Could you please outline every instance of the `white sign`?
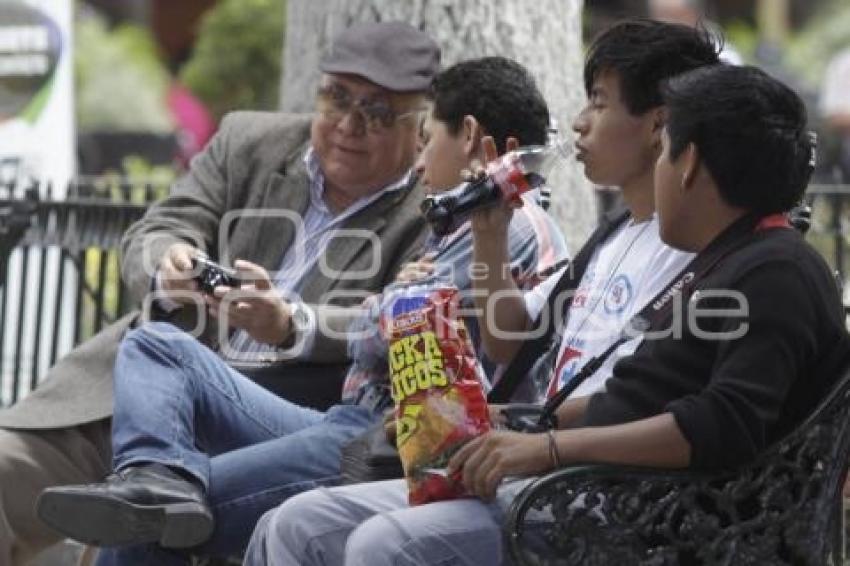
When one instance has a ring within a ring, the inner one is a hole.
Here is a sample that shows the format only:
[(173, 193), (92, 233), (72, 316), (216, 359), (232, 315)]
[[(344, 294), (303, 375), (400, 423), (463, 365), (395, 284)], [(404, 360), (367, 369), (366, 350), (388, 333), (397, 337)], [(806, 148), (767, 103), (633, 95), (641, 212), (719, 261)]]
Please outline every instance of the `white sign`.
[(73, 112), (72, 52), (72, 0), (0, 0), (0, 182), (21, 181), (52, 181), (55, 193), (62, 194), (75, 169), (75, 142)]
[[(13, 185), (23, 190), (38, 182), (43, 198), (49, 181), (55, 198), (64, 196), (67, 185), (75, 173), (75, 147), (72, 66), (72, 0), (0, 0), (0, 197), (6, 197), (5, 189)], [(54, 332), (58, 337), (58, 353), (67, 352), (73, 341), (73, 311), (77, 286), (75, 265), (65, 259), (65, 277), (60, 287), (57, 274), (62, 260), (56, 247), (43, 251), (17, 249), (10, 257), (3, 291), (2, 312), (5, 335), (0, 347), (0, 406), (29, 391), (30, 379), (19, 379), (19, 374), (29, 376), (35, 364), (40, 364), (39, 379), (49, 364), (49, 338)], [(39, 292), (44, 293), (45, 304), (51, 304), (59, 298), (62, 306), (60, 317), (54, 320), (52, 311), (36, 315)], [(45, 280), (39, 281), (39, 266), (45, 253)], [(35, 330), (39, 319), (44, 330), (41, 340), (37, 339)], [(37, 362), (35, 354), (38, 340), (41, 347)]]

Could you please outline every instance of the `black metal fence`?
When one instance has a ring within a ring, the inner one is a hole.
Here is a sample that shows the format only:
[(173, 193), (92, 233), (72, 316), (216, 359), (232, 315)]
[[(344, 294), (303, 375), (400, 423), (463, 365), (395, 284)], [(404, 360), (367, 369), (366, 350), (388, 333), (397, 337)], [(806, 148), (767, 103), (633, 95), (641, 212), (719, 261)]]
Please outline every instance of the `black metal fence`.
[[(848, 256), (850, 237), (850, 185), (811, 185), (807, 192), (807, 199), (813, 210), (813, 223), (808, 239), (817, 248), (839, 275), (846, 289), (848, 281)], [(850, 297), (845, 297), (846, 303)]]
[(59, 357), (131, 308), (119, 275), (118, 248), (122, 234), (131, 223), (140, 218), (148, 206), (161, 192), (152, 184), (135, 184), (118, 179), (99, 178), (78, 180), (59, 191), (52, 186), (0, 186), (0, 275), (3, 283), (0, 289), (0, 405), (10, 405), (33, 388)]
[[(119, 274), (118, 248), (122, 234), (131, 223), (142, 216), (150, 202), (163, 195), (166, 187), (98, 178), (74, 182), (58, 197), (52, 187), (20, 187), (0, 186), (0, 342), (0, 405), (10, 405), (34, 388), (60, 356), (132, 308)], [(848, 240), (850, 232), (850, 185), (816, 185), (809, 188), (808, 199), (813, 209), (812, 224), (807, 237), (836, 271), (840, 281), (847, 282)]]

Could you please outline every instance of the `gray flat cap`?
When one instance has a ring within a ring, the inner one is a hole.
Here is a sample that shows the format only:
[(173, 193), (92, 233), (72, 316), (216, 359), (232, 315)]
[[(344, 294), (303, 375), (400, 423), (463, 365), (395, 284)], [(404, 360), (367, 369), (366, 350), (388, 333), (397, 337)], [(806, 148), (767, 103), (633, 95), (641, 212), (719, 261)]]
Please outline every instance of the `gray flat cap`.
[(403, 22), (356, 23), (340, 33), (320, 63), (320, 70), (329, 73), (358, 75), (380, 86), (396, 92), (414, 92), (427, 90), (439, 68), (440, 50), (436, 43), (425, 33)]

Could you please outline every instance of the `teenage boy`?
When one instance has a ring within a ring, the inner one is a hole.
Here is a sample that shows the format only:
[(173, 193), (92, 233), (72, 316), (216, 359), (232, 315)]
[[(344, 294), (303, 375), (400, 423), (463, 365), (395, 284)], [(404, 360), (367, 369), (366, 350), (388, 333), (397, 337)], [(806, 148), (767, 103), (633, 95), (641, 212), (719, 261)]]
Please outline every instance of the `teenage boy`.
[[(61, 532), (85, 542), (122, 548), (101, 550), (97, 564), (186, 564), (189, 556), (165, 548), (193, 547), (193, 554), (233, 555), (243, 550), (259, 516), (288, 497), (318, 485), (335, 484), (339, 479), (341, 446), (379, 420), (390, 402), (385, 374), (373, 374), (365, 381), (361, 372), (353, 371), (343, 390), (344, 402), (324, 413), (300, 407), (270, 394), (231, 370), (209, 351), (191, 341), (173, 340), (173, 330), (160, 325), (149, 325), (129, 334), (121, 346), (116, 367), (116, 406), (113, 420), (114, 474), (103, 485), (59, 487), (46, 491), (39, 501), (39, 515)], [(545, 101), (525, 68), (505, 58), (492, 57), (463, 62), (437, 75), (431, 86), (432, 112), (424, 126), (427, 142), (415, 167), (428, 191), (443, 191), (461, 183), (460, 173), (474, 159), (483, 159), (481, 140), (485, 134), (496, 136), (503, 151), (509, 135), (527, 144), (545, 144), (549, 115)], [(511, 268), (521, 278), (531, 277), (567, 255), (562, 237), (552, 219), (529, 199), (510, 225)], [(460, 288), (468, 288), (473, 238), (468, 224), (441, 240), (430, 241), (428, 247), (438, 253), (435, 259), (402, 269), (403, 277), (432, 268), (450, 277)]]
[[(507, 261), (505, 231), (511, 213), (503, 208), (493, 208), (473, 216), (474, 259), (490, 266), (487, 277), (473, 282), (485, 297), (477, 307), (494, 315), (480, 324), (485, 352), (496, 361), (512, 365), (518, 359), (534, 360), (538, 355), (529, 349), (538, 340), (523, 342), (516, 334), (533, 326), (556, 330), (563, 338), (555, 341), (553, 363), (546, 371), (552, 393), (564, 385), (592, 358), (601, 354), (617, 340), (628, 320), (650, 301), (693, 259), (691, 254), (670, 249), (660, 240), (654, 203), (653, 168), (660, 151), (665, 114), (659, 85), (666, 79), (691, 69), (719, 63), (715, 46), (705, 34), (685, 26), (646, 21), (621, 23), (602, 34), (591, 47), (585, 67), (585, 83), (589, 102), (573, 122), (578, 135), (577, 156), (590, 180), (597, 184), (620, 186), (629, 213), (601, 226), (575, 258), (575, 266), (549, 278), (525, 296), (500, 272)], [(310, 521), (293, 523), (289, 504), (263, 517), (249, 546), (248, 563), (290, 564), (311, 562), (311, 552), (329, 552), (329, 563), (342, 562), (341, 544), (355, 526), (372, 515), (405, 507), (407, 495), (404, 482), (357, 486), (337, 492), (318, 491), (305, 498), (318, 506)], [(467, 556), (468, 563), (498, 563), (480, 558), (500, 549), (498, 525), (459, 514), (435, 532), (457, 531), (459, 537), (477, 546)], [(634, 351), (640, 341), (636, 338), (622, 345), (575, 393), (567, 408), (584, 407), (586, 396), (603, 388), (612, 370), (613, 360)], [(400, 540), (390, 534), (367, 562), (375, 564), (389, 563)], [(538, 437), (515, 436), (516, 444), (509, 449), (523, 460), (541, 445)], [(547, 306), (549, 294), (561, 295), (573, 285), (574, 291), (567, 315)], [(564, 424), (579, 415), (560, 411), (557, 422)], [(486, 310), (488, 296), (498, 296), (500, 301)], [(479, 502), (466, 501), (457, 505), (481, 506)], [(336, 516), (323, 514), (332, 507)]]
[(695, 70), (670, 80), (663, 92), (668, 119), (655, 172), (655, 195), (662, 240), (675, 247), (698, 254), (674, 287), (684, 312), (661, 319), (662, 326), (684, 323), (680, 336), (668, 333), (644, 341), (634, 355), (619, 361), (605, 391), (594, 395), (574, 414), (573, 429), (537, 434), (494, 431), (463, 446), (449, 463), (448, 473), (460, 472), (467, 490), (485, 500), (499, 493), (494, 505), (471, 498), (408, 508), (403, 483), (375, 484), (309, 492), (287, 502), (274, 518), (282, 539), (267, 556), (272, 564), (466, 564), (502, 564), (500, 514), (515, 491), (499, 483), (507, 476), (533, 475), (578, 462), (708, 470), (743, 465), (799, 424), (840, 378), (839, 370), (850, 358), (850, 344), (838, 291), (826, 263), (788, 223), (785, 213), (803, 196), (812, 168), (814, 149), (806, 129), (806, 112), (800, 99), (789, 88), (755, 68), (719, 65)]

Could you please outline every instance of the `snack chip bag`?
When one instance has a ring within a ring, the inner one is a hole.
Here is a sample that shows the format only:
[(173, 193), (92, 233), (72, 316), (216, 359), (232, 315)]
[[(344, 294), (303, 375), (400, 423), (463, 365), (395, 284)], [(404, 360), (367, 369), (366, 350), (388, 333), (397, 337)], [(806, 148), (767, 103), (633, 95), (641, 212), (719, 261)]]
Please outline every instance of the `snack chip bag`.
[(459, 291), (453, 286), (432, 282), (398, 287), (384, 306), (381, 315), (381, 330), (389, 345), (389, 372), (392, 396), (395, 403), (398, 448), (409, 487), (409, 503), (414, 505), (466, 496), (463, 486), (456, 478), (445, 477), (447, 462), (462, 445), (490, 429), (488, 410), (482, 386), (483, 373), (462, 320), (458, 315)]

